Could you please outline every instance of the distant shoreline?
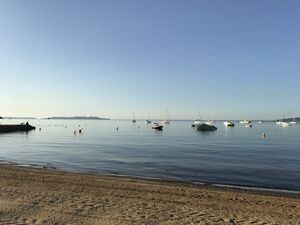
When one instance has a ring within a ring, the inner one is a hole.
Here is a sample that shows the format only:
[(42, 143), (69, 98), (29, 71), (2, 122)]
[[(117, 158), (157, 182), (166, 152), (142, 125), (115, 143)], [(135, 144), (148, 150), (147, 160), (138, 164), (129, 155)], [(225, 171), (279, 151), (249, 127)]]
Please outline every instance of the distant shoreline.
[(112, 120), (109, 118), (93, 117), (94, 116), (86, 117), (79, 116), (76, 116), (72, 117), (54, 117), (42, 118), (42, 120)]

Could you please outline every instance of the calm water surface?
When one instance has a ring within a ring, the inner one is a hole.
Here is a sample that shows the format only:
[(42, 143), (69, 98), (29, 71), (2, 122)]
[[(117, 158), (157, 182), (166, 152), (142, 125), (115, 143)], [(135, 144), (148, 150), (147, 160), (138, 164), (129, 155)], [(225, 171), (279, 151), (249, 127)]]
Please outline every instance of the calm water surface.
[[(192, 121), (174, 121), (161, 132), (152, 130), (150, 126), (141, 121), (134, 124), (127, 121), (88, 121), (54, 120), (33, 120), (29, 123), (42, 128), (28, 133), (18, 133), (0, 134), (0, 160), (15, 162), (21, 164), (36, 164), (44, 166), (52, 166), (62, 170), (102, 172), (115, 174), (159, 178), (198, 182), (248, 186), (292, 190), (300, 190), (300, 125), (296, 125), (286, 128), (279, 128), (273, 123), (253, 124), (253, 128), (244, 128), (238, 124), (233, 128), (225, 128), (221, 121), (215, 124), (219, 129), (215, 132), (203, 133), (197, 132), (190, 127)], [(19, 123), (25, 121), (15, 120), (1, 120), (0, 123)], [(82, 134), (73, 135), (73, 131), (80, 127), (84, 129)], [(267, 133), (267, 138), (260, 137), (263, 132)], [(115, 131), (118, 126), (120, 131)]]

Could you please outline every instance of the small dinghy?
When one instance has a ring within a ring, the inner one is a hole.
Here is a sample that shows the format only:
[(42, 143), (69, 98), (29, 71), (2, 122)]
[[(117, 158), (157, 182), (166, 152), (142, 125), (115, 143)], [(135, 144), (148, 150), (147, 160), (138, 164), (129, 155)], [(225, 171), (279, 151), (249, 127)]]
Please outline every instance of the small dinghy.
[(27, 132), (33, 130), (35, 130), (35, 127), (30, 125), (29, 125), (28, 121), (25, 125), (24, 123), (17, 125), (0, 125), (0, 133), (18, 132)]
[(152, 129), (159, 130), (163, 130), (163, 126), (158, 124), (159, 123), (154, 123), (152, 127)]

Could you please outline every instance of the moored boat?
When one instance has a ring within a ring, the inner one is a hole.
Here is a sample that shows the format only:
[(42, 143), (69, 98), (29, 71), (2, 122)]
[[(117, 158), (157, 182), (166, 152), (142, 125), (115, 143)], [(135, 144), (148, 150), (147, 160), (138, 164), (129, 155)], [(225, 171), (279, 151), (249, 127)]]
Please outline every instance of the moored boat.
[(247, 120), (243, 120), (238, 123), (243, 124), (250, 124), (252, 122)]
[(166, 114), (167, 119), (162, 121), (162, 123), (166, 124), (170, 124), (170, 118), (168, 109), (167, 107)]
[(154, 123), (152, 127), (152, 129), (159, 130), (163, 130), (163, 126), (157, 123)]
[(0, 125), (0, 133), (18, 132), (27, 132), (33, 130), (35, 130), (35, 127), (30, 125), (27, 122), (26, 124), (22, 123), (23, 124), (13, 125)]
[(136, 120), (134, 112), (133, 113), (133, 119), (131, 121), (132, 123), (136, 123)]
[(214, 123), (214, 121), (210, 120), (205, 121), (207, 122), (203, 122), (208, 125), (213, 125)]
[(277, 121), (276, 124), (277, 125), (281, 127), (287, 127), (291, 124), (290, 123), (282, 121)]
[(216, 127), (212, 125), (209, 125), (204, 123), (202, 124), (197, 124), (195, 127), (196, 130), (199, 131), (213, 131), (217, 130), (217, 127)]
[(231, 121), (226, 121), (222, 124), (224, 124), (224, 126), (229, 127), (233, 127), (236, 125)]

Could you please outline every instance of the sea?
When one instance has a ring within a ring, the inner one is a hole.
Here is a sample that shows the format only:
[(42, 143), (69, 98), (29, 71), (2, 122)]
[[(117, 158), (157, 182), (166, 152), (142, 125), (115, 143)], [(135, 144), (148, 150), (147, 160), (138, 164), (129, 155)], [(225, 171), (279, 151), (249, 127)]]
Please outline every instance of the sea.
[[(216, 121), (215, 126), (219, 129), (209, 132), (200, 132), (191, 127), (192, 121), (173, 121), (168, 125), (164, 125), (163, 131), (152, 130), (151, 124), (140, 121), (133, 123), (123, 120), (48, 120), (29, 120), (29, 123), (37, 127), (37, 129), (29, 132), (0, 134), (0, 163), (12, 163), (22, 166), (53, 168), (64, 171), (100, 173), (116, 175), (159, 179), (217, 185), (225, 185), (241, 187), (259, 188), (288, 191), (300, 191), (300, 125), (298, 124), (287, 127), (279, 127), (273, 122), (265, 122), (261, 124), (252, 121), (253, 128), (245, 128), (236, 121), (235, 127), (224, 127), (223, 121)], [(27, 121), (21, 120), (5, 119), (0, 121), (1, 124), (19, 124)], [(82, 133), (77, 132), (82, 128)]]

